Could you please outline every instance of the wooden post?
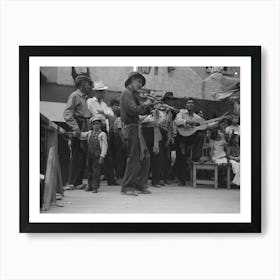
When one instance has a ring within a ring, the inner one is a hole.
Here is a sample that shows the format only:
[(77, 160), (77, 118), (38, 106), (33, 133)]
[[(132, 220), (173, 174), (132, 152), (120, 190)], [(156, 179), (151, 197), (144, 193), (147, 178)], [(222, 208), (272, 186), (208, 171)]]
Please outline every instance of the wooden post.
[[(49, 129), (47, 129), (47, 138), (46, 136), (47, 142), (48, 156), (46, 168), (45, 182), (43, 200), (43, 205), (42, 210), (45, 211), (49, 210), (50, 206), (55, 204), (56, 202), (56, 198), (57, 184), (59, 183), (58, 164), (58, 141), (57, 130)], [(61, 177), (61, 172), (60, 175)]]
[(49, 210), (51, 203), (52, 202), (54, 198), (53, 191), (53, 185), (54, 177), (56, 180), (57, 175), (54, 171), (55, 159), (55, 148), (54, 146), (49, 149), (46, 171), (45, 179), (45, 183), (43, 201), (43, 208), (42, 206), (43, 211), (45, 211)]
[(42, 210), (47, 211), (51, 205), (56, 203), (56, 193), (63, 195), (63, 183), (61, 173), (61, 168), (58, 153), (58, 134), (65, 135), (63, 136), (69, 137), (68, 133), (62, 128), (57, 125), (44, 116), (45, 115), (40, 114), (41, 126), (44, 127), (46, 133), (45, 140), (45, 151), (47, 159), (45, 174), (45, 184), (43, 193)]

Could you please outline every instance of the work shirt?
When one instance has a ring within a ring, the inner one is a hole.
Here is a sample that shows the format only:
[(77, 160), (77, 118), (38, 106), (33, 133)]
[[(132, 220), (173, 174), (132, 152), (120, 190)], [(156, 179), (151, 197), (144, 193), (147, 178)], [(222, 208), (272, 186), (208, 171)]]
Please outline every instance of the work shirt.
[(90, 110), (89, 112), (86, 100), (86, 95), (83, 93), (78, 89), (75, 91), (69, 96), (63, 116), (67, 124), (74, 130), (80, 129), (76, 119), (78, 118), (82, 118), (87, 119), (91, 117)]
[[(174, 122), (176, 126), (183, 126), (185, 125), (185, 121), (191, 121), (195, 122), (200, 123), (204, 121), (206, 121), (198, 115), (194, 113), (193, 112), (193, 116), (190, 116), (187, 109), (181, 109), (177, 115), (174, 121)], [(193, 127), (191, 126), (187, 124), (186, 127)]]
[(139, 102), (139, 101), (129, 89), (127, 89), (122, 92), (120, 102), (120, 106), (121, 118), (122, 122), (126, 125), (131, 124), (138, 124), (139, 120), (139, 115), (145, 115), (147, 110), (147, 107)]
[[(106, 132), (100, 131), (98, 138), (100, 146), (101, 152), (100, 157), (106, 158), (105, 157), (107, 153), (108, 148), (107, 137), (105, 133)], [(81, 132), (80, 139), (81, 140), (85, 140), (89, 141), (89, 140), (93, 132), (95, 131), (91, 130), (86, 132)]]
[[(107, 120), (105, 115), (109, 115), (110, 117), (114, 117), (114, 114), (112, 109), (111, 109), (102, 99), (100, 103), (96, 97), (92, 97), (94, 98), (90, 98), (87, 100), (87, 104), (90, 112), (91, 112), (92, 116), (93, 116), (97, 115), (95, 114), (102, 115), (102, 120), (103, 124), (106, 124), (106, 130), (109, 131), (109, 120)], [(104, 113), (105, 114), (101, 114), (97, 111), (103, 111)]]
[(104, 113), (103, 118), (104, 116), (104, 122), (106, 118), (105, 115), (109, 115), (113, 117), (114, 115), (114, 114), (111, 108), (110, 108), (102, 99), (100, 103), (96, 97), (92, 97), (94, 98), (90, 98), (87, 100), (87, 104), (90, 112), (91, 112), (92, 116), (95, 116), (96, 114), (100, 115), (101, 114), (97, 111), (103, 111)]

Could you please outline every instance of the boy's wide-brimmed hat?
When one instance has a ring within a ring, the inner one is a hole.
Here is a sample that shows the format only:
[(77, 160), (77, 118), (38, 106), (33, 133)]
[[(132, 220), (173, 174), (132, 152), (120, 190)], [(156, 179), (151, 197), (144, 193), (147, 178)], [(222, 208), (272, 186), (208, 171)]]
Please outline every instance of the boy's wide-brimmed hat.
[(146, 80), (144, 76), (138, 72), (136, 71), (132, 71), (134, 72), (131, 72), (128, 76), (127, 80), (125, 82), (125, 86), (126, 88), (129, 84), (132, 78), (136, 77), (141, 79), (142, 81), (142, 86), (144, 86), (146, 82)]
[(91, 124), (96, 121), (98, 121), (102, 122), (102, 115), (98, 114), (96, 114), (96, 115), (92, 117), (89, 121)]
[(77, 86), (81, 83), (80, 82), (84, 80), (89, 82), (92, 87), (92, 85), (93, 83), (90, 78), (87, 74), (79, 74), (75, 79), (75, 83)]
[(102, 80), (98, 80), (100, 81), (95, 81), (94, 84), (93, 90), (97, 91), (100, 90), (104, 90), (108, 89), (108, 86), (105, 86)]

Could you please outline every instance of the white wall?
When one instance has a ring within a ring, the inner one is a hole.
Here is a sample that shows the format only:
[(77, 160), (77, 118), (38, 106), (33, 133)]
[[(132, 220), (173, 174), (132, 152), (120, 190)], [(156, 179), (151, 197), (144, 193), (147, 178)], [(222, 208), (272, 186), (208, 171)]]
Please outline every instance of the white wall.
[(198, 73), (194, 71), (191, 67), (174, 67), (175, 69), (170, 72), (167, 71), (167, 67), (158, 67), (158, 75), (154, 75), (154, 68), (153, 66), (149, 74), (144, 74), (146, 79), (146, 83), (145, 87), (147, 88), (165, 91), (169, 91), (173, 92), (175, 97), (185, 97), (190, 96), (198, 98), (202, 98), (202, 79)]
[(40, 67), (40, 70), (43, 75), (47, 78), (47, 82), (53, 83), (57, 83), (58, 75), (58, 68), (56, 67)]
[[(102, 80), (105, 85), (109, 87), (109, 89), (116, 91), (120, 91), (124, 89), (124, 82), (128, 75), (132, 70), (132, 67), (89, 67), (90, 76), (93, 81)], [(57, 73), (58, 71), (57, 79), (57, 83), (63, 85), (74, 85), (74, 82), (71, 73), (71, 67), (57, 67)]]
[[(220, 83), (221, 79), (208, 79), (209, 75), (206, 71), (205, 67), (174, 67), (173, 71), (168, 72), (167, 67), (158, 67), (158, 73), (153, 72), (155, 68), (154, 66), (150, 68), (150, 73), (142, 73), (146, 79), (146, 83), (145, 88), (156, 90), (173, 92), (175, 97), (193, 97), (203, 99), (213, 99), (209, 92), (221, 91), (224, 90), (223, 85)], [(120, 91), (124, 90), (124, 83), (128, 75), (133, 69), (133, 67), (98, 67), (88, 66), (90, 76), (93, 81), (102, 80), (104, 84), (114, 91)], [(53, 82), (62, 85), (74, 85), (74, 81), (72, 77), (72, 67), (41, 67), (40, 70), (46, 77), (48, 82)], [(87, 67), (76, 67), (77, 73), (85, 72), (87, 71)]]

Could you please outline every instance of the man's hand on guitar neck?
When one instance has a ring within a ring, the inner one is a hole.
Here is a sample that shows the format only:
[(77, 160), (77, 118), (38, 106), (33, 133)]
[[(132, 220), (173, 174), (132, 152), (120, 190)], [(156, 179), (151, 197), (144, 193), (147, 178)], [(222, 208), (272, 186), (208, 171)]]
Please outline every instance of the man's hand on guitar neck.
[(186, 128), (191, 127), (199, 126), (200, 124), (200, 123), (193, 121), (185, 120), (184, 125)]
[(219, 126), (219, 122), (212, 122), (207, 125), (207, 129), (214, 129), (218, 127)]

